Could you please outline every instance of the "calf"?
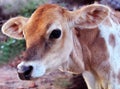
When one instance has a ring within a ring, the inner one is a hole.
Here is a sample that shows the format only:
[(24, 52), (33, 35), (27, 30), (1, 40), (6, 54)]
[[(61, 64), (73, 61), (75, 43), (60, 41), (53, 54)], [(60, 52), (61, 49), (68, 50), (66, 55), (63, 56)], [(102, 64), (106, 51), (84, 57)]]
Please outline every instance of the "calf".
[(13, 18), (12, 18), (5, 23), (2, 28), (2, 32), (7, 35), (14, 38), (19, 39), (25, 39), (26, 41), (26, 48), (27, 48), (24, 54), (23, 55), (23, 60), (18, 66), (18, 73), (20, 78), (24, 80), (28, 80), (35, 79), (44, 75), (58, 68), (62, 71), (66, 71), (75, 74), (80, 74), (82, 73), (86, 83), (87, 83), (88, 89), (120, 89), (120, 33), (120, 25), (119, 23), (120, 13), (116, 12), (112, 10), (108, 7), (103, 5), (95, 4), (90, 5), (82, 7), (81, 9), (74, 11), (69, 11), (57, 5), (52, 4), (49, 4), (41, 6), (32, 14), (33, 15), (29, 18), (21, 17), (21, 16)]

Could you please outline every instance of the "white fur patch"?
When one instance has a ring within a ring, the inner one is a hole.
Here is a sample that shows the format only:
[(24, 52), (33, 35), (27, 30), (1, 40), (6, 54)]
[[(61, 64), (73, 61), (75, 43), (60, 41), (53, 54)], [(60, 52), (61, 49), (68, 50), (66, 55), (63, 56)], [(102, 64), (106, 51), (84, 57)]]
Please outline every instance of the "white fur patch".
[[(101, 34), (101, 36), (105, 39), (109, 54), (110, 54), (109, 57), (110, 55), (109, 59), (111, 67), (111, 72), (110, 77), (108, 73), (108, 75), (110, 78), (111, 88), (109, 89), (120, 89), (120, 83), (119, 85), (117, 76), (120, 70), (120, 24), (116, 22), (114, 22), (109, 16), (108, 18), (112, 26), (104, 25), (104, 21), (99, 27)], [(115, 47), (113, 47), (109, 44), (109, 40), (110, 34), (113, 34), (115, 38)], [(114, 78), (113, 76), (114, 74)]]

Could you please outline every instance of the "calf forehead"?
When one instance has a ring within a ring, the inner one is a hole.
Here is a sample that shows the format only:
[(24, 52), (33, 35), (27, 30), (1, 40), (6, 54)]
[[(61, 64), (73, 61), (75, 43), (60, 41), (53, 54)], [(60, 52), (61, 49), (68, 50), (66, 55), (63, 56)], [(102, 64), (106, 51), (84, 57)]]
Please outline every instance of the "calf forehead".
[(28, 31), (29, 29), (33, 30), (30, 28), (34, 28), (33, 27), (38, 29), (36, 30), (41, 29), (45, 29), (49, 27), (50, 25), (51, 24), (57, 20), (59, 21), (64, 17), (62, 16), (64, 12), (64, 9), (56, 5), (46, 5), (39, 7), (32, 15), (29, 20), (26, 26)]
[(32, 15), (27, 23), (24, 28), (24, 32), (26, 40), (27, 39), (32, 39), (30, 40), (34, 39), (38, 39), (36, 38), (40, 39), (40, 37), (44, 37), (47, 30), (51, 25), (57, 21), (58, 22), (64, 21), (62, 20), (64, 19), (63, 15), (65, 11), (66, 10), (56, 5), (45, 5), (40, 7), (32, 14)]

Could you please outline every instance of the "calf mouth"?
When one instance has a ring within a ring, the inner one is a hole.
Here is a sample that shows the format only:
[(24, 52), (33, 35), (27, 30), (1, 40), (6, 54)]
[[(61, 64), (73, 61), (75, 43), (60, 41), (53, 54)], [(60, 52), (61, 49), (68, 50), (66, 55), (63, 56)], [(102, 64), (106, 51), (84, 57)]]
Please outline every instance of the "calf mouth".
[(31, 80), (32, 78), (31, 79), (31, 74), (26, 75), (23, 73), (18, 73), (19, 78), (22, 80)]

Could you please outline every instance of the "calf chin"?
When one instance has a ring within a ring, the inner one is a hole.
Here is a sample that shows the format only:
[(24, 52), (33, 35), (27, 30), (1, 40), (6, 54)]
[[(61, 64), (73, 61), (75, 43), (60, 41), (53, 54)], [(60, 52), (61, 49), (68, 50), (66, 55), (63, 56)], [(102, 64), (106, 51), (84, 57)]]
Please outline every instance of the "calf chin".
[(24, 75), (24, 73), (18, 73), (19, 78), (22, 80), (31, 80), (31, 75)]

